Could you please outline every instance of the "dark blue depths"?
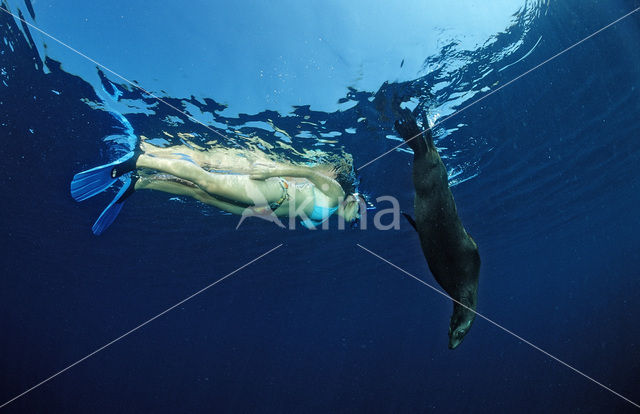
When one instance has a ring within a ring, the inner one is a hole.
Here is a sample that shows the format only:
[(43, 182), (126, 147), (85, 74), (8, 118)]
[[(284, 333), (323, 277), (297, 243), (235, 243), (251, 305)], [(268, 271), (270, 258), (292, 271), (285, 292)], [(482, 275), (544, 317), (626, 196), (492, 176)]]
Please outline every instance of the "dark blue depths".
[[(1, 33), (14, 41), (15, 53), (1, 42), (0, 66), (7, 67), (12, 81), (0, 88), (0, 115), (3, 248), (0, 297), (0, 401), (7, 400), (280, 243), (284, 246), (6, 407), (6, 412), (421, 412), (568, 412), (632, 411), (633, 406), (479, 318), (460, 348), (449, 352), (446, 337), (451, 305), (444, 298), (358, 248), (357, 242), (432, 284), (413, 230), (404, 223), (399, 231), (352, 230), (320, 232), (280, 230), (270, 223), (252, 220), (235, 232), (236, 217), (202, 211), (196, 204), (168, 202), (165, 194), (139, 193), (127, 203), (114, 225), (99, 238), (89, 228), (113, 192), (78, 204), (69, 197), (69, 180), (76, 172), (114, 159), (100, 139), (122, 129), (110, 114), (88, 107), (79, 98), (98, 99), (90, 85), (48, 60), (49, 74), (33, 68), (36, 56), (13, 19), (1, 14)], [(453, 187), (462, 220), (481, 248), (482, 261), (478, 311), (631, 399), (640, 402), (640, 313), (637, 293), (640, 289), (640, 180), (636, 168), (640, 160), (640, 15), (634, 15), (531, 73), (449, 121), (467, 125), (454, 133), (490, 142), (492, 150), (478, 154), (479, 176)], [(527, 36), (528, 40), (544, 37), (525, 62), (491, 76), (504, 83), (633, 9), (639, 2), (570, 2), (552, 5)], [(361, 187), (374, 197), (393, 193), (409, 212), (413, 201), (408, 154), (395, 152), (361, 171)], [(360, 165), (391, 147), (384, 134), (360, 133), (345, 144)], [(348, 129), (358, 113), (308, 113)], [(377, 93), (381, 100), (400, 90), (412, 94), (415, 83), (384, 85)], [(136, 131), (161, 128), (142, 115), (128, 117)], [(381, 115), (377, 128), (388, 131), (391, 123)], [(252, 116), (259, 121), (274, 117), (268, 112)], [(371, 112), (364, 99), (356, 109)]]

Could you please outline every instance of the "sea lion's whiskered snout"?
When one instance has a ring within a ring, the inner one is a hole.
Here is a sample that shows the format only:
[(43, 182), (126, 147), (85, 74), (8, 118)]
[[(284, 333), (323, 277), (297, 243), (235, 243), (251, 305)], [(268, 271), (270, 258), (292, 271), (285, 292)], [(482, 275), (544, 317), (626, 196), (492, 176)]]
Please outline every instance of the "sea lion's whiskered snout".
[(454, 307), (454, 313), (451, 318), (448, 336), (449, 334), (449, 343), (448, 345), (449, 349), (455, 349), (462, 341), (469, 330), (475, 318), (475, 312), (456, 304)]

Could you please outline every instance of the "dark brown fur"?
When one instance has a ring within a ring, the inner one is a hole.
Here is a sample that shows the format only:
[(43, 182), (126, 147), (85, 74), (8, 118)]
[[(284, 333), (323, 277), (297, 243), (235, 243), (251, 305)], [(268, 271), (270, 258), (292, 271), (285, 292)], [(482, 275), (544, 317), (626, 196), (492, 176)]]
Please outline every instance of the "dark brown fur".
[(464, 228), (458, 216), (456, 205), (448, 184), (447, 172), (433, 142), (430, 130), (420, 131), (411, 113), (407, 110), (400, 110), (395, 126), (400, 135), (414, 151), (413, 180), (416, 193), (414, 202), (415, 226), (420, 238), (421, 246), (429, 268), (437, 282), (454, 301), (449, 331), (449, 348), (453, 349), (458, 346), (470, 328), (475, 317), (480, 261), (477, 245)]

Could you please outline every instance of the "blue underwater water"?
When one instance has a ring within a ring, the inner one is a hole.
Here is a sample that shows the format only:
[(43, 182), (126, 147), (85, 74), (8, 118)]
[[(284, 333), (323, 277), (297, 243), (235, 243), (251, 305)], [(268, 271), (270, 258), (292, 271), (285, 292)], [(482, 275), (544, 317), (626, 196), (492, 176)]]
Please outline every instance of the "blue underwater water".
[[(209, 17), (217, 24), (188, 26), (184, 19), (205, 7), (199, 1), (172, 15), (166, 7), (148, 8), (136, 2), (92, 6), (96, 27), (113, 27), (113, 36), (81, 25), (85, 11), (29, 0), (2, 2), (2, 8), (38, 27), (41, 18), (57, 30), (52, 34), (91, 56), (105, 49), (104, 65), (163, 99), (162, 103), (105, 69), (69, 51), (6, 12), (0, 10), (0, 137), (2, 141), (2, 248), (0, 294), (0, 405), (278, 245), (283, 246), (3, 407), (0, 412), (409, 412), (633, 412), (634, 405), (479, 317), (458, 349), (446, 349), (451, 301), (356, 246), (363, 246), (434, 286), (414, 231), (404, 220), (398, 230), (355, 229), (319, 231), (281, 229), (265, 220), (249, 219), (236, 231), (237, 218), (191, 200), (150, 191), (133, 194), (112, 226), (97, 238), (90, 227), (115, 194), (115, 189), (78, 204), (68, 194), (73, 174), (112, 161), (130, 151), (139, 135), (159, 140), (185, 133), (202, 143), (212, 140), (240, 149), (244, 136), (260, 136), (274, 154), (313, 163), (312, 150), (350, 153), (357, 168), (401, 143), (393, 130), (393, 97), (402, 96), (423, 122), (435, 123), (434, 135), (447, 169), (461, 219), (478, 244), (482, 260), (477, 311), (635, 403), (640, 403), (640, 174), (640, 10), (518, 79), (522, 74), (640, 6), (640, 1), (529, 1), (515, 8), (503, 27), (469, 48), (463, 33), (448, 31), (446, 21), (439, 27), (409, 28), (415, 38), (403, 39), (401, 17), (379, 5), (362, 5), (363, 12), (385, 16), (370, 37), (385, 47), (372, 44), (366, 54), (338, 45), (325, 49), (281, 36), (288, 22), (314, 30), (329, 25), (347, 25), (335, 3), (308, 13), (303, 5), (273, 5), (280, 13), (250, 2), (239, 2)], [(377, 196), (394, 195), (404, 211), (412, 212), (411, 154), (404, 146), (358, 170), (359, 187), (371, 200), (370, 219), (388, 204), (375, 205)], [(136, 28), (139, 40), (122, 29), (137, 22), (202, 36), (213, 32), (219, 41), (177, 45), (160, 43), (162, 34)], [(418, 21), (430, 11), (490, 18), (481, 2), (468, 9), (448, 10), (440, 3), (428, 2), (418, 11), (403, 11)], [(328, 62), (343, 62), (345, 73), (363, 72), (346, 86), (331, 76), (308, 74)], [(235, 50), (255, 42), (242, 28), (256, 27), (268, 37), (254, 55)], [(185, 74), (200, 70), (187, 56), (192, 49), (211, 69), (206, 84)], [(118, 53), (167, 62), (167, 67), (137, 69)], [(391, 46), (396, 43), (436, 48), (427, 55), (403, 54)], [(227, 36), (216, 28), (233, 11), (238, 28)], [(264, 60), (266, 84), (242, 71)], [(296, 71), (282, 61), (306, 58)], [(205, 123), (205, 127), (172, 106)], [(342, 95), (326, 99), (336, 89)]]

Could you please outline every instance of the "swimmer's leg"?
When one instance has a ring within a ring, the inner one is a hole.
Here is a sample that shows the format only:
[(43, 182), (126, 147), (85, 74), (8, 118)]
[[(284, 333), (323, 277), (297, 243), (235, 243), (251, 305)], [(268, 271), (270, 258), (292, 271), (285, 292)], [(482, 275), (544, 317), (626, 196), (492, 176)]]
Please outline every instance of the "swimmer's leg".
[(244, 207), (213, 197), (196, 186), (191, 183), (163, 174), (156, 174), (141, 178), (136, 184), (136, 190), (141, 189), (145, 189), (156, 190), (178, 195), (188, 196), (219, 209), (242, 217), (236, 228), (239, 227), (246, 217), (253, 216), (257, 216), (263, 219), (276, 223), (279, 227), (284, 228), (284, 225), (278, 219), (277, 214), (270, 209), (261, 210), (261, 209), (251, 206)]
[(161, 158), (180, 159), (193, 162), (208, 171), (215, 170), (231, 170), (237, 173), (250, 173), (253, 162), (258, 159), (254, 154), (241, 153), (228, 149), (217, 148), (205, 149), (194, 148), (183, 144), (164, 147), (158, 147), (142, 140), (140, 144), (141, 150), (148, 155)]
[(191, 182), (213, 197), (217, 196), (248, 205), (268, 205), (281, 199), (283, 195), (283, 188), (278, 180), (268, 180), (262, 181), (250, 179), (249, 175), (213, 173), (209, 172), (192, 162), (181, 159), (171, 159), (156, 157), (142, 153), (136, 163), (136, 168), (145, 168), (166, 173)]
[(136, 168), (136, 161), (140, 154), (139, 150), (130, 153), (119, 159), (111, 163), (96, 167), (79, 173), (74, 176), (70, 185), (71, 196), (77, 201), (82, 201), (94, 196), (105, 190), (115, 183), (120, 177)]
[(199, 187), (183, 184), (176, 180), (172, 180), (169, 178), (162, 178), (156, 174), (139, 179), (135, 184), (135, 191), (144, 189), (160, 191), (176, 195), (191, 197), (201, 202), (231, 213), (233, 214), (242, 215), (244, 208), (215, 198), (202, 190)]
[(140, 144), (140, 148), (145, 154), (157, 157), (175, 159), (182, 159), (192, 161), (200, 166), (204, 166), (204, 160), (202, 156), (204, 152), (203, 150), (196, 150), (186, 145), (175, 145), (164, 147), (159, 147), (141, 140)]
[(135, 185), (135, 180), (127, 176), (123, 181), (123, 185), (115, 197), (107, 207), (103, 211), (92, 227), (92, 230), (95, 235), (99, 235), (112, 224), (122, 208), (126, 199), (133, 193)]
[(134, 191), (142, 189), (149, 189), (162, 191), (177, 195), (189, 196), (204, 203), (234, 214), (242, 215), (244, 208), (214, 198), (209, 195), (197, 187), (191, 186), (167, 179), (157, 179), (153, 176), (132, 179), (127, 176), (124, 180), (123, 186), (111, 202), (103, 211), (92, 227), (92, 230), (95, 235), (100, 235), (111, 225), (118, 215), (122, 208), (126, 199), (132, 195)]

